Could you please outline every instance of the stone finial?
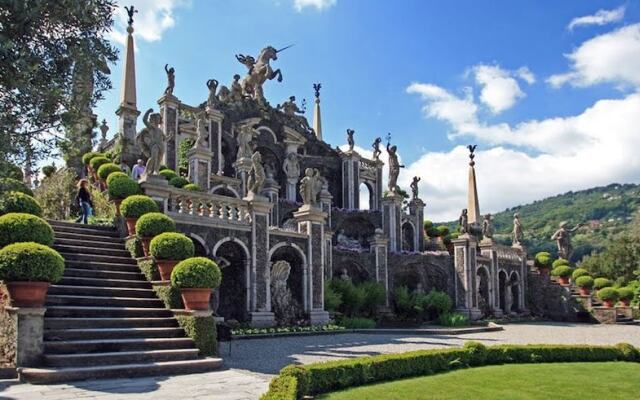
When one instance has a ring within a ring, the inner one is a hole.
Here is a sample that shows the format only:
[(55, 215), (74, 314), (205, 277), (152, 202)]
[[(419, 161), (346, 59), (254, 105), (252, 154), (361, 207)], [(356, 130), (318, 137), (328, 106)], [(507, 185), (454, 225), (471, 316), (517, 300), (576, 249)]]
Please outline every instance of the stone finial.
[(136, 13), (139, 11), (135, 9), (133, 5), (132, 5), (128, 7), (124, 7), (127, 12), (128, 16), (128, 20), (127, 22), (129, 27), (132, 27), (134, 21), (133, 18), (134, 13)]
[(313, 86), (315, 93), (316, 102), (317, 101), (319, 101), (320, 95), (321, 83), (314, 83)]
[(104, 118), (99, 128), (101, 132), (101, 138), (102, 140), (106, 140), (106, 136), (108, 131), (109, 131), (109, 127), (107, 124), (106, 118), (105, 120)]
[(474, 160), (475, 156), (474, 152), (477, 146), (478, 145), (468, 145), (467, 148), (469, 149), (470, 153), (469, 155), (470, 161), (469, 165), (473, 167), (475, 165), (475, 161)]
[(321, 84), (316, 82), (313, 86), (315, 93), (314, 111), (313, 120), (313, 129), (317, 138), (322, 141), (322, 125), (321, 121), (320, 98), (320, 94)]

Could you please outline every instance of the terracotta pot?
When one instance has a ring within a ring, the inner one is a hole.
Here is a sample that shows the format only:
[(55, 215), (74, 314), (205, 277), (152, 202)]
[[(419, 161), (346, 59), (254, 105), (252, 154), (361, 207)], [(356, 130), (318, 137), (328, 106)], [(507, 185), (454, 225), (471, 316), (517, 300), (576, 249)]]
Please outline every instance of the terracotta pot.
[(210, 288), (181, 288), (181, 295), (186, 310), (208, 310), (210, 305), (210, 299), (212, 291)]
[(621, 304), (626, 307), (630, 306), (630, 300), (626, 299), (627, 300), (620, 300)]
[(135, 228), (137, 220), (139, 219), (135, 218), (125, 218), (125, 220), (128, 232), (129, 235), (132, 236), (136, 234)]
[(148, 257), (150, 254), (149, 249), (150, 245), (151, 237), (142, 237), (141, 239), (144, 255), (146, 257)]
[(160, 276), (161, 276), (161, 280), (166, 281), (170, 280), (172, 272), (174, 268), (180, 261), (178, 260), (156, 260), (156, 262)]
[(581, 296), (589, 296), (591, 294), (591, 290), (589, 288), (579, 287), (579, 292)]
[(569, 285), (569, 277), (557, 277), (558, 281), (561, 285)]
[(604, 307), (611, 308), (613, 308), (615, 306), (615, 302), (612, 300), (603, 300)]
[(48, 282), (30, 282), (17, 281), (13, 282), (6, 282), (6, 284), (13, 307), (18, 307), (39, 308), (44, 306), (46, 294), (50, 283)]

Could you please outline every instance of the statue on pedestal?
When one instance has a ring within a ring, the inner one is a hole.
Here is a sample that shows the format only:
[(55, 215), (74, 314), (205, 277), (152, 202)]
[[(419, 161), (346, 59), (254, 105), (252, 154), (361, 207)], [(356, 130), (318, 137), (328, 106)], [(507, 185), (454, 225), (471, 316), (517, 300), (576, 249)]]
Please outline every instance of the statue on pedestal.
[(411, 185), (410, 183), (410, 188), (412, 192), (412, 198), (413, 200), (418, 199), (418, 194), (419, 190), (418, 183), (420, 182), (421, 178), (416, 176), (414, 176)]
[(564, 221), (560, 223), (559, 228), (551, 237), (551, 239), (556, 241), (558, 250), (558, 256), (566, 260), (569, 260), (573, 252), (571, 241), (571, 234), (577, 231), (580, 227), (584, 226), (580, 223), (573, 228), (569, 230), (567, 221)]
[(338, 233), (336, 238), (337, 244), (348, 249), (359, 250), (361, 249), (361, 245), (359, 241), (357, 239), (351, 238), (346, 235), (343, 228)]
[(266, 46), (259, 54), (257, 58), (240, 54), (236, 55), (236, 59), (248, 68), (248, 72), (241, 84), (244, 94), (262, 103), (265, 102), (262, 86), (266, 80), (270, 80), (277, 78), (278, 82), (282, 82), (282, 74), (279, 69), (273, 70), (270, 64), (270, 60), (277, 60), (277, 54), (291, 46), (286, 47), (278, 50), (271, 46)]
[(519, 213), (514, 213), (513, 218), (512, 245), (518, 247), (522, 247), (524, 238), (523, 229), (521, 222), (519, 218)]
[(145, 113), (143, 117), (143, 122), (145, 126), (136, 136), (136, 141), (143, 153), (148, 158), (145, 171), (145, 175), (158, 175), (160, 164), (164, 155), (165, 143), (172, 138), (172, 135), (165, 135), (160, 126), (161, 122), (161, 115), (158, 113), (152, 113), (153, 109), (149, 108)]
[(252, 148), (251, 143), (253, 138), (254, 130), (250, 125), (246, 124), (239, 128), (239, 131), (237, 135), (238, 148), (237, 155), (237, 161), (243, 158), (247, 158), (251, 157), (252, 152)]
[(373, 159), (375, 160), (379, 160), (379, 157), (381, 153), (380, 146), (380, 144), (382, 140), (380, 137), (377, 137), (373, 143), (372, 145), (373, 151)]
[(349, 151), (353, 151), (355, 143), (354, 139), (354, 135), (355, 131), (352, 129), (347, 129), (346, 134), (347, 132), (347, 142), (349, 147)]
[(344, 281), (346, 281), (351, 282), (351, 278), (348, 273), (346, 268), (342, 268), (341, 271), (340, 279)]
[(492, 215), (487, 213), (484, 217), (483, 221), (482, 230), (482, 234), (485, 239), (491, 239), (493, 238), (494, 230), (492, 220)]
[(210, 108), (214, 108), (218, 103), (218, 99), (216, 95), (216, 91), (219, 83), (216, 79), (209, 79), (206, 84), (206, 85), (209, 90), (208, 98), (207, 100), (207, 104)]
[(290, 324), (295, 323), (298, 317), (297, 304), (293, 297), (289, 288), (287, 285), (287, 281), (290, 275), (291, 267), (287, 261), (279, 260), (273, 263), (270, 273), (270, 285), (272, 306), (276, 319), (280, 324)]
[(197, 137), (194, 143), (193, 148), (208, 149), (209, 145), (208, 144), (208, 132), (206, 128), (206, 121), (204, 117), (204, 113), (200, 113), (197, 118), (196, 127)]
[(300, 129), (305, 132), (310, 132), (311, 128), (308, 124), (308, 122), (304, 116), (305, 111), (304, 106), (304, 99), (303, 102), (303, 108), (299, 108), (296, 103), (296, 99), (295, 96), (290, 96), (288, 100), (276, 106), (276, 109), (280, 111), (292, 122), (293, 126)]
[(397, 180), (399, 175), (400, 168), (404, 168), (404, 165), (399, 164), (397, 153), (397, 145), (391, 146), (389, 142), (387, 144), (387, 150), (389, 158), (389, 179), (388, 186), (388, 190), (395, 193), (399, 188), (397, 184)]
[(255, 195), (259, 195), (264, 185), (265, 180), (266, 176), (264, 168), (262, 164), (262, 158), (260, 153), (256, 150), (251, 157), (252, 165), (247, 183), (248, 193)]
[(461, 234), (465, 234), (469, 233), (468, 216), (468, 211), (465, 207), (465, 209), (463, 209), (459, 218), (459, 222), (460, 232)]
[(283, 170), (287, 176), (287, 180), (291, 183), (297, 183), (300, 175), (300, 167), (297, 154), (293, 152), (287, 153), (287, 155), (283, 163)]
[(236, 74), (234, 74), (233, 79), (233, 81), (231, 85), (230, 94), (230, 100), (234, 102), (241, 102), (244, 98), (242, 87), (239, 81), (240, 77), (240, 75)]
[(322, 177), (317, 169), (312, 168), (308, 168), (305, 170), (305, 174), (300, 183), (300, 194), (304, 205), (316, 206), (319, 202), (319, 195), (326, 180)]
[(172, 95), (175, 85), (175, 70), (172, 66), (170, 69), (166, 63), (164, 68), (167, 75), (167, 86), (164, 92), (164, 93), (168, 95)]

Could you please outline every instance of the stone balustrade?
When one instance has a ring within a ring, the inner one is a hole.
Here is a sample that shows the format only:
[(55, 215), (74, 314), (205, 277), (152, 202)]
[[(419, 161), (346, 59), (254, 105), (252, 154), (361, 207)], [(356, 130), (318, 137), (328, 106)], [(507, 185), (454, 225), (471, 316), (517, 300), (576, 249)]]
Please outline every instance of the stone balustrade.
[(171, 188), (167, 205), (167, 212), (178, 216), (185, 215), (209, 218), (209, 222), (239, 225), (250, 225), (250, 218), (248, 202), (237, 198), (174, 188)]

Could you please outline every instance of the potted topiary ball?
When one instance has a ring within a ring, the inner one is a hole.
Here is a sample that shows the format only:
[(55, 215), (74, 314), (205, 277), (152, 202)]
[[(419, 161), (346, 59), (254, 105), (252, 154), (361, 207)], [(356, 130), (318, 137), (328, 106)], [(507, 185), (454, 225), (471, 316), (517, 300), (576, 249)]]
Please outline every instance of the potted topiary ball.
[(26, 184), (21, 181), (11, 178), (0, 178), (0, 193), (6, 193), (11, 191), (20, 192), (30, 196), (34, 196), (33, 190), (29, 189)]
[(617, 289), (619, 297), (620, 302), (626, 307), (630, 306), (630, 303), (634, 296), (634, 291), (632, 288), (626, 287), (622, 287), (618, 289)]
[(108, 188), (108, 184), (107, 179), (110, 174), (116, 172), (121, 172), (121, 170), (119, 166), (114, 163), (110, 162), (108, 163), (102, 164), (99, 168), (97, 172), (97, 174), (101, 182), (105, 184)]
[(584, 276), (590, 276), (589, 272), (585, 269), (581, 268), (576, 268), (572, 273), (572, 278), (575, 282), (579, 277)]
[(116, 207), (116, 215), (121, 215), (120, 207), (123, 200), (124, 199), (130, 196), (136, 195), (142, 193), (139, 184), (123, 172), (112, 172), (107, 178), (107, 185), (109, 197)]
[(180, 288), (183, 301), (187, 310), (208, 310), (212, 290), (219, 286), (221, 279), (221, 271), (215, 262), (205, 257), (193, 257), (180, 262), (175, 267), (171, 275), (171, 284), (176, 287)]
[(33, 242), (21, 242), (8, 245), (0, 249), (0, 279), (6, 283), (13, 306), (18, 307), (32, 307), (36, 308), (43, 307), (49, 285), (60, 280), (64, 271), (64, 259), (58, 252), (45, 245)]
[(617, 301), (619, 297), (618, 291), (611, 287), (605, 287), (605, 288), (598, 290), (597, 294), (598, 298), (602, 301), (605, 307), (610, 308), (614, 306)]
[(173, 232), (176, 230), (175, 223), (170, 217), (158, 212), (153, 212), (142, 215), (138, 220), (135, 227), (137, 235), (140, 237), (145, 256), (150, 256), (150, 242), (153, 237), (165, 232)]
[(538, 270), (541, 276), (545, 277), (549, 275), (549, 271), (553, 261), (550, 253), (546, 252), (540, 252), (535, 255), (534, 260), (534, 265)]
[(0, 216), (9, 213), (25, 213), (38, 216), (42, 216), (42, 208), (38, 202), (32, 196), (19, 192), (11, 191), (11, 192), (0, 194)]
[(567, 265), (562, 264), (554, 268), (551, 272), (553, 276), (557, 277), (558, 282), (562, 285), (568, 285), (569, 283), (569, 279), (572, 273), (572, 269)]
[(189, 184), (189, 181), (183, 177), (177, 176), (172, 178), (171, 179), (169, 182), (170, 185), (175, 187), (178, 188), (182, 188), (186, 185)]
[(0, 248), (12, 243), (21, 242), (36, 242), (48, 246), (52, 246), (54, 241), (54, 232), (50, 225), (43, 219), (34, 215), (22, 213), (9, 213), (0, 217)]
[(594, 280), (591, 276), (587, 275), (583, 275), (578, 277), (575, 279), (575, 284), (578, 286), (580, 295), (583, 296), (589, 296), (591, 292), (591, 288), (592, 288), (594, 284)]
[[(159, 210), (156, 202), (148, 196), (142, 195), (131, 195), (122, 200), (121, 205), (120, 204), (121, 213), (125, 219), (129, 235), (136, 235), (136, 223), (140, 217), (148, 213), (157, 213)], [(122, 182), (119, 180), (112, 182), (115, 185), (124, 187), (130, 184), (123, 179)], [(131, 179), (127, 178), (137, 186), (138, 184)]]
[(182, 187), (182, 189), (192, 191), (200, 191), (200, 187), (196, 184), (192, 183), (188, 183)]
[(606, 278), (601, 278), (595, 278), (594, 281), (594, 289), (598, 290), (603, 288), (612, 286), (614, 282)]
[(171, 274), (177, 263), (183, 260), (194, 256), (195, 249), (193, 243), (188, 237), (183, 234), (175, 232), (166, 232), (158, 235), (153, 238), (150, 243), (150, 254), (155, 258), (162, 281), (167, 281), (171, 279)]
[(97, 174), (99, 168), (104, 164), (110, 163), (111, 162), (106, 156), (102, 155), (97, 155), (93, 157), (92, 157), (89, 163), (90, 167), (91, 167), (92, 175), (95, 181), (96, 181), (100, 180)]

